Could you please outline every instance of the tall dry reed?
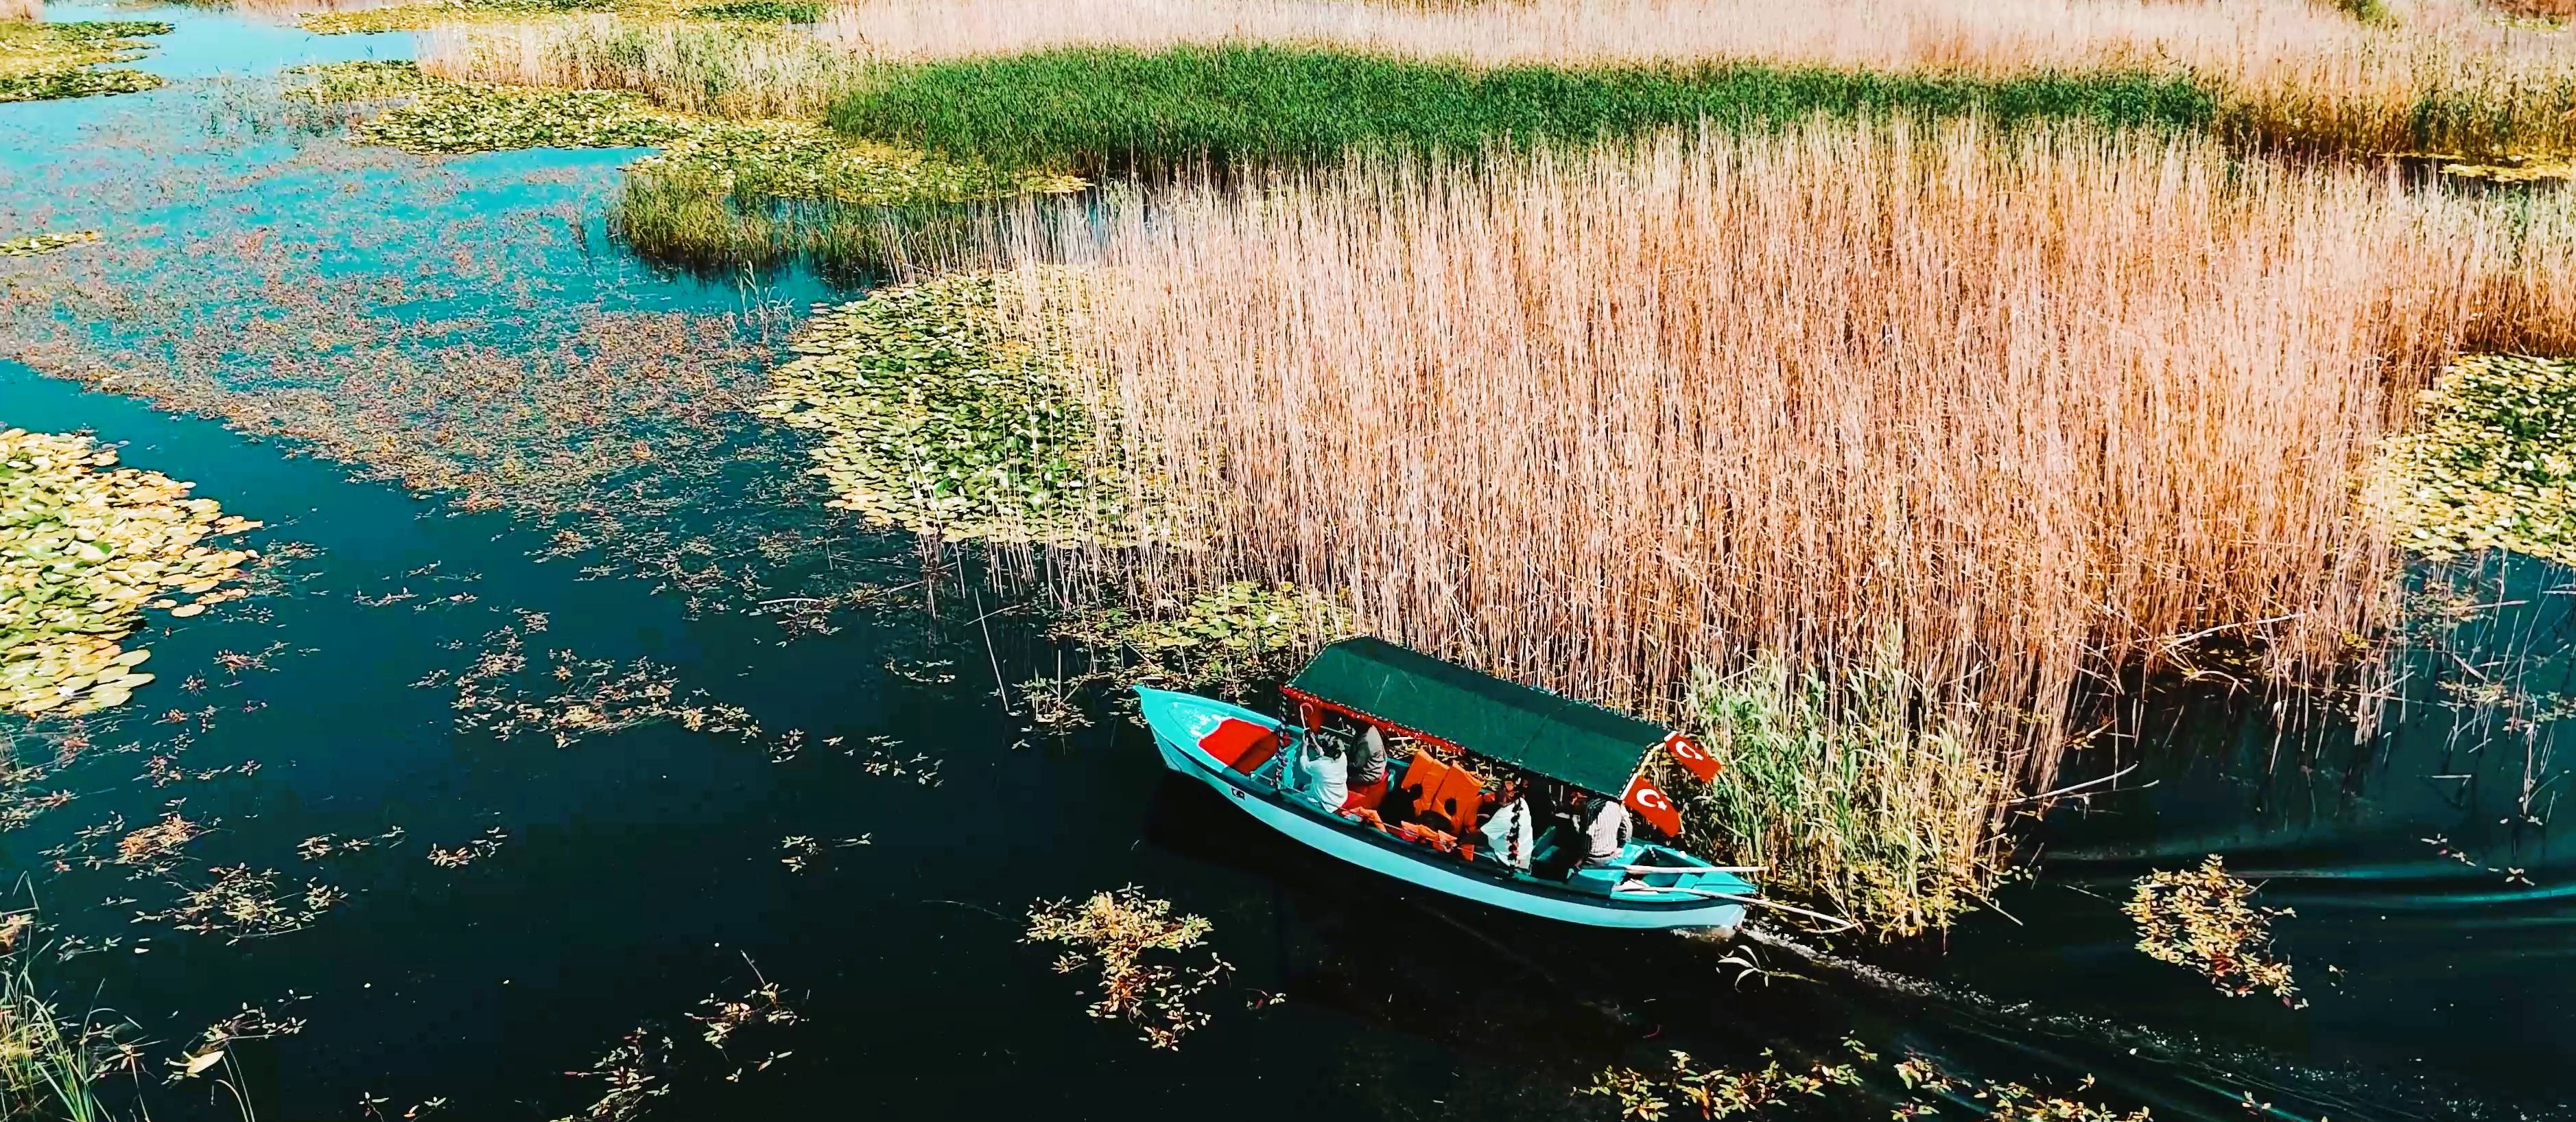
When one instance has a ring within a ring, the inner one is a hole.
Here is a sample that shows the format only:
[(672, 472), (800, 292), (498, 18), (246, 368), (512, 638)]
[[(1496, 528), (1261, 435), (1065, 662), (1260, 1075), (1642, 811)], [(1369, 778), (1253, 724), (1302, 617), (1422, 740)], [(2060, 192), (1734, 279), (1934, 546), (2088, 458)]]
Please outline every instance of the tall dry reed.
[(437, 25), (419, 34), (419, 61), (424, 72), (453, 79), (528, 86), (637, 90), (669, 108), (737, 118), (813, 118), (865, 77), (867, 63), (850, 52), (826, 45), (801, 30), (729, 24), (638, 23), (603, 14), (570, 16), (514, 23)]
[[(1112, 227), (1021, 250), (1099, 263), (1091, 341), (1139, 448), (1154, 450), (1196, 548), (1125, 559), (1145, 591), (1243, 577), (1292, 580), (1345, 593), (1372, 631), (1574, 695), (1669, 712), (1694, 664), (1733, 667), (1760, 656), (1827, 673), (1884, 650), (1928, 692), (1921, 702), (2027, 784), (2052, 776), (2078, 682), (2217, 640), (2250, 642), (2282, 676), (2325, 673), (2383, 618), (2393, 556), (2351, 502), (2356, 472), (2422, 381), (2504, 289), (2521, 247), (2488, 204), (2414, 193), (2386, 176), (2235, 162), (2209, 141), (1813, 123), (1775, 135), (1662, 139), (1636, 149), (1489, 157), (1477, 166), (1377, 162), (1237, 187), (1184, 187), (1105, 219)], [(2576, 271), (2526, 277), (2562, 302)], [(2564, 245), (2530, 252), (2576, 265)]]
[(41, 21), (44, 16), (44, 7), (43, 0), (0, 0), (0, 21)]
[(856, 51), (891, 60), (958, 58), (1080, 44), (1157, 48), (1179, 43), (1248, 41), (1292, 43), (1485, 64), (1751, 61), (1898, 70), (1935, 70), (1994, 76), (2101, 67), (2190, 68), (2237, 104), (2225, 123), (2245, 140), (2268, 146), (2373, 151), (2477, 147), (2576, 152), (2576, 52), (2564, 34), (2502, 26), (2476, 0), (2420, 0), (2392, 5), (2393, 22), (2366, 25), (2332, 4), (2305, 0), (2085, 0), (1829, 0), (1791, 5), (1751, 0), (1553, 0), (1444, 6), (1317, 0), (857, 0), (836, 10), (822, 34)]

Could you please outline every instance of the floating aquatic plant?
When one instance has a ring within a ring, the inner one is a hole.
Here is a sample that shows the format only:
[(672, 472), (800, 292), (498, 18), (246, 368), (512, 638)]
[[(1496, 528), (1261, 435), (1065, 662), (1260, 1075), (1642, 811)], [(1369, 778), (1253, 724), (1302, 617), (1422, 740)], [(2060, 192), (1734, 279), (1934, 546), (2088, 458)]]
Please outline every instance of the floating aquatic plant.
[[(2092, 1103), (2050, 1095), (2016, 1082), (1996, 1081), (1977, 1082), (1948, 1073), (1928, 1057), (1912, 1053), (1896, 1064), (1894, 1070), (1907, 1090), (1967, 1100), (1983, 1111), (1986, 1122), (2152, 1122), (2148, 1107), (2124, 1113)], [(1897, 1108), (1892, 1115), (1896, 1122), (1945, 1116), (1933, 1105), (1911, 1100)], [(2079, 1093), (2092, 1087), (2097, 1080), (2088, 1074), (2076, 1089)]]
[[(646, 1117), (654, 1101), (672, 1093), (680, 1078), (696, 1067), (672, 1033), (648, 1022), (631, 1030), (589, 1069), (568, 1075), (601, 1080), (607, 1089), (581, 1112), (555, 1122), (631, 1122)], [(710, 994), (688, 1018), (700, 1027), (699, 1038), (721, 1057), (732, 1059), (742, 1042), (736, 1038), (756, 1032), (765, 1037), (803, 1022), (804, 1016), (789, 1004), (780, 985), (765, 978), (752, 966), (757, 985), (737, 998), (725, 999)], [(772, 1048), (759, 1060), (736, 1067), (722, 1079), (739, 1083), (745, 1075), (766, 1070), (792, 1053)]]
[(1289, 582), (1233, 581), (1187, 597), (1163, 596), (1137, 608), (1100, 604), (1064, 605), (1052, 633), (1101, 653), (1119, 654), (1137, 660), (1114, 675), (1101, 670), (1075, 678), (1025, 683), (1021, 692), (1041, 724), (1064, 725), (1078, 710), (1049, 710), (1042, 699), (1102, 680), (1114, 680), (1122, 686), (1139, 679), (1170, 681), (1240, 697), (1259, 681), (1281, 677), (1320, 646), (1358, 633), (1356, 614), (1336, 596)]
[(1806, 1074), (1787, 1070), (1765, 1050), (1766, 1064), (1758, 1070), (1738, 1071), (1702, 1066), (1687, 1052), (1671, 1050), (1669, 1072), (1649, 1074), (1622, 1067), (1606, 1068), (1578, 1093), (1617, 1100), (1623, 1119), (1654, 1122), (1667, 1118), (1676, 1104), (1689, 1105), (1702, 1119), (1722, 1119), (1787, 1105), (1796, 1097), (1820, 1097), (1828, 1086), (1856, 1086), (1861, 1081), (1853, 1065), (1817, 1063)]
[[(257, 528), (259, 523), (224, 515), (215, 500), (187, 497), (191, 485), (153, 472), (117, 467), (117, 454), (84, 436), (47, 435), (12, 429), (0, 433), (0, 706), (23, 715), (77, 715), (122, 704), (154, 676), (136, 669), (150, 653), (122, 648), (117, 641), (139, 628), (144, 608), (168, 609), (175, 619), (193, 616), (242, 592), (220, 586), (244, 576), (238, 567), (255, 552), (204, 545), (207, 539)], [(195, 598), (184, 604), (170, 597), (174, 592)]]
[(207, 882), (184, 889), (180, 900), (165, 910), (136, 913), (135, 922), (164, 922), (191, 933), (223, 936), (229, 944), (287, 934), (309, 927), (346, 897), (345, 891), (312, 879), (299, 886), (281, 882), (277, 869), (255, 871), (246, 865), (211, 868)]
[(1171, 902), (1146, 898), (1140, 888), (1132, 885), (1094, 895), (1077, 906), (1069, 900), (1041, 901), (1031, 907), (1024, 943), (1065, 943), (1071, 948), (1052, 964), (1058, 974), (1069, 974), (1089, 964), (1099, 967), (1102, 999), (1088, 1008), (1091, 1016), (1103, 1019), (1122, 1018), (1139, 1029), (1152, 1048), (1176, 1049), (1183, 1035), (1208, 1023), (1209, 1014), (1189, 1008), (1190, 1000), (1225, 977), (1234, 968), (1212, 954), (1208, 967), (1188, 969), (1142, 959), (1149, 951), (1180, 952), (1201, 946), (1213, 925), (1196, 915), (1173, 916)]
[(0, 21), (0, 102), (55, 99), (138, 92), (159, 87), (163, 81), (156, 75), (129, 69), (98, 69), (103, 64), (133, 61), (151, 46), (138, 37), (169, 34), (174, 25), (155, 21), (26, 22)]
[(1076, 274), (1040, 271), (1038, 306), (1027, 316), (1010, 315), (1031, 298), (1017, 274), (959, 273), (912, 286), (878, 290), (866, 299), (818, 313), (794, 347), (804, 356), (778, 369), (760, 413), (823, 436), (811, 453), (835, 496), (825, 505), (859, 512), (871, 521), (947, 538), (1066, 544), (1136, 539), (1144, 530), (1111, 419), (1097, 412), (1063, 343), (1064, 320), (1080, 300)]
[(2195, 969), (2229, 996), (2244, 996), (2265, 988), (2289, 1005), (2295, 993), (2290, 964), (2272, 957), (2270, 926), (2272, 918), (2296, 914), (2289, 909), (2266, 908), (2250, 903), (2257, 886), (2227, 874), (2221, 856), (2212, 854), (2197, 869), (2154, 872), (2137, 880), (2132, 897), (2123, 909), (2138, 927), (2138, 948), (2155, 959)]
[(0, 256), (26, 257), (55, 252), (82, 243), (97, 240), (100, 235), (95, 229), (60, 233), (45, 233), (8, 241), (0, 241)]
[(501, 826), (487, 828), (484, 834), (455, 847), (430, 846), (427, 858), (432, 864), (442, 868), (462, 868), (496, 854), (507, 840), (507, 832)]
[(2422, 398), (2425, 416), (2419, 429), (2393, 439), (2370, 494), (2397, 527), (2401, 544), (2438, 558), (2496, 547), (2576, 565), (2576, 360), (2487, 355), (2460, 358)]

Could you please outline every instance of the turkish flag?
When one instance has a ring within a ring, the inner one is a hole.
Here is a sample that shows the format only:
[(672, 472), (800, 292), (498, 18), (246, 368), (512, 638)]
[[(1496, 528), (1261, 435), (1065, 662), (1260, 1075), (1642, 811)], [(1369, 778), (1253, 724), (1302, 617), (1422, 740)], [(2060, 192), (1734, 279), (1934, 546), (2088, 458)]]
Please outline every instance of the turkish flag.
[(1713, 781), (1720, 770), (1720, 763), (1703, 748), (1681, 733), (1673, 732), (1663, 742), (1663, 747), (1702, 783)]
[(1682, 825), (1678, 808), (1668, 795), (1650, 782), (1642, 773), (1633, 777), (1622, 797), (1622, 802), (1651, 825), (1667, 836), (1680, 836)]

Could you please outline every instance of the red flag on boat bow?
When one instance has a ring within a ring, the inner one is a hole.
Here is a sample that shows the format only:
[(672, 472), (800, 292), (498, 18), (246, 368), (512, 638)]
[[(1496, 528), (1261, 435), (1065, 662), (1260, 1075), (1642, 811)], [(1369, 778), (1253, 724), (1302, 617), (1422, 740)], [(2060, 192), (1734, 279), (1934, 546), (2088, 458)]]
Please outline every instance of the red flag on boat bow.
[(1640, 773), (1634, 776), (1622, 797), (1622, 802), (1651, 825), (1667, 836), (1679, 836), (1682, 828), (1681, 820), (1677, 807), (1670, 797)]
[(1720, 770), (1719, 762), (1703, 748), (1680, 732), (1672, 732), (1662, 743), (1664, 748), (1701, 782), (1712, 782)]

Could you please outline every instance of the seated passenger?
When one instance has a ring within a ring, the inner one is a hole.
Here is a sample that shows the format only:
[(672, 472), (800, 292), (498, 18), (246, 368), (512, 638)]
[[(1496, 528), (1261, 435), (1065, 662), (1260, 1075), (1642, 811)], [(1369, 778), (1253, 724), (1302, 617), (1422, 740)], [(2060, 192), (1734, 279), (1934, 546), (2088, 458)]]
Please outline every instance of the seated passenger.
[(1499, 807), (1481, 827), (1485, 850), (1506, 866), (1526, 871), (1530, 868), (1533, 854), (1533, 831), (1531, 811), (1516, 780), (1506, 780), (1497, 799)]
[(1601, 806), (1592, 815), (1585, 829), (1588, 841), (1587, 860), (1592, 865), (1606, 865), (1614, 862), (1630, 840), (1632, 833), (1628, 812), (1623, 802), (1616, 799), (1600, 799)]
[(1307, 793), (1321, 809), (1331, 813), (1341, 813), (1349, 799), (1346, 762), (1339, 744), (1320, 738), (1308, 738), (1306, 751), (1300, 762), (1305, 775)]
[(1357, 739), (1351, 761), (1350, 777), (1353, 805), (1373, 809), (1378, 807), (1386, 791), (1388, 772), (1387, 752), (1384, 739), (1376, 725), (1365, 725)]

